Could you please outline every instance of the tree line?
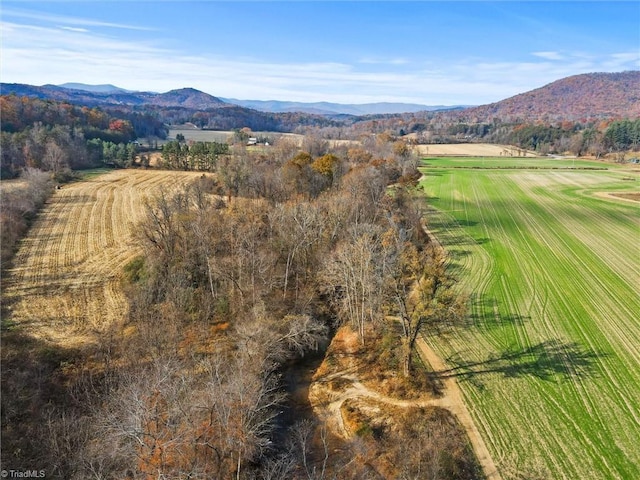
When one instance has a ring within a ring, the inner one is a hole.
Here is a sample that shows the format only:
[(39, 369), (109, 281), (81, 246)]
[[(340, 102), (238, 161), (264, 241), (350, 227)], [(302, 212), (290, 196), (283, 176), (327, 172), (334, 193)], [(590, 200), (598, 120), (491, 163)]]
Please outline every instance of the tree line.
[(119, 112), (123, 116), (116, 117), (101, 109), (75, 106), (68, 103), (8, 95), (0, 96), (0, 105), (2, 109), (0, 175), (4, 178), (15, 178), (25, 168), (35, 168), (52, 172), (62, 179), (72, 170), (106, 165), (119, 166), (129, 166), (135, 157), (135, 146), (132, 142), (137, 138), (152, 135), (161, 138), (166, 137), (166, 127), (158, 120), (146, 113)]
[(37, 213), (51, 193), (54, 187), (53, 182), (49, 174), (33, 168), (28, 168), (22, 172), (21, 184), (14, 186), (7, 185), (3, 187), (0, 199), (0, 205), (2, 212), (0, 216), (0, 263), (3, 270), (8, 261), (12, 258), (15, 247), (18, 241), (26, 232)]
[(192, 142), (190, 145), (178, 140), (166, 142), (162, 147), (162, 166), (169, 169), (184, 170), (215, 171), (218, 163), (219, 156), (229, 154), (230, 150), (229, 144), (216, 142)]

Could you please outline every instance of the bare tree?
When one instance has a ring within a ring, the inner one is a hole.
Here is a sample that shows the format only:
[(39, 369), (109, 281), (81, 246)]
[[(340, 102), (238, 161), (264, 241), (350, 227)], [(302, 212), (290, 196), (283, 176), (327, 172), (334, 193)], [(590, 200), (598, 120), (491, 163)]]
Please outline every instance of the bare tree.
[(299, 284), (298, 280), (300, 273), (306, 276), (309, 272), (307, 268), (312, 258), (313, 247), (320, 240), (322, 227), (321, 218), (316, 207), (310, 203), (290, 203), (276, 206), (269, 215), (270, 227), (276, 233), (274, 247), (284, 258), (285, 266), (283, 278), (283, 296), (286, 296), (291, 275), (295, 273), (295, 291), (297, 296)]
[(68, 162), (67, 157), (63, 149), (52, 140), (49, 140), (46, 145), (44, 155), (42, 161), (44, 167), (55, 174), (61, 172), (63, 169), (68, 168)]
[[(228, 156), (223, 157), (218, 166), (218, 173), (223, 184), (226, 188), (229, 201), (234, 196), (238, 196), (241, 191), (245, 187), (250, 174), (250, 170), (245, 151), (241, 151)], [(243, 147), (236, 146), (235, 149), (240, 149)]]
[(363, 346), (365, 342), (365, 325), (380, 319), (385, 279), (385, 253), (382, 242), (382, 228), (372, 224), (361, 224), (351, 228), (348, 235), (325, 264), (322, 277), (330, 291), (334, 303), (340, 312), (342, 321), (351, 323), (358, 332)]

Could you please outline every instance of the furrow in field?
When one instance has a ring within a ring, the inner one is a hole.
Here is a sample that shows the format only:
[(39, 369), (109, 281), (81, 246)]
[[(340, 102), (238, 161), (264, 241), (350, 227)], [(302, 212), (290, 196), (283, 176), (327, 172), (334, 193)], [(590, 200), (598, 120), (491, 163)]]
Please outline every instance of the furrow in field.
[[(573, 267), (574, 274), (578, 274), (579, 278), (583, 279), (580, 285), (576, 285), (571, 289), (572, 293), (580, 293), (584, 298), (584, 304), (589, 306), (589, 294), (596, 292), (598, 288), (602, 289), (603, 285), (600, 279), (603, 273), (594, 271), (591, 267), (580, 260), (586, 255), (576, 252), (574, 248), (570, 246), (571, 231), (570, 229), (558, 237), (565, 250), (571, 252), (574, 260)], [(594, 304), (586, 314), (591, 318), (607, 318), (607, 314), (610, 313), (610, 305)], [(598, 343), (593, 343), (594, 331), (583, 331), (579, 335), (593, 348), (607, 349), (609, 347), (608, 342), (602, 340)], [(593, 405), (595, 400), (586, 393), (579, 393), (585, 404), (589, 404)], [(611, 369), (605, 369), (604, 373), (615, 385), (615, 372)], [(580, 319), (573, 316), (576, 325), (582, 325)], [(563, 292), (557, 292), (556, 296), (560, 297)], [(570, 311), (571, 307), (569, 304), (565, 310)], [(608, 340), (611, 335), (607, 335)], [(592, 281), (595, 277), (596, 281)]]
[[(455, 262), (460, 278), (474, 278), (465, 282), (478, 303), (471, 306), (474, 328), (458, 331), (435, 344), (445, 359), (455, 351), (457, 362), (484, 362), (491, 366), (505, 348), (516, 346), (521, 349), (556, 340), (559, 348), (545, 352), (538, 362), (551, 355), (559, 371), (576, 372), (552, 374), (548, 381), (517, 372), (518, 362), (501, 373), (499, 361), (495, 372), (472, 374), (461, 379), (466, 400), (476, 407), (470, 409), (495, 459), (517, 457), (522, 461), (538, 451), (554, 478), (617, 479), (634, 478), (639, 475), (640, 453), (635, 440), (640, 436), (640, 424), (638, 420), (640, 373), (637, 346), (640, 342), (637, 319), (640, 303), (636, 292), (638, 257), (632, 254), (638, 231), (635, 209), (581, 201), (575, 194), (576, 188), (595, 187), (611, 179), (610, 173), (550, 172), (457, 172), (432, 179), (436, 207), (449, 211), (452, 218), (442, 243), (454, 252), (460, 247), (446, 243), (457, 236), (456, 227), (489, 239)], [(491, 255), (491, 273), (485, 270), (486, 278), (478, 281), (476, 253), (481, 250)], [(515, 376), (504, 376), (512, 367)]]
[(82, 182), (74, 183), (56, 191), (19, 247), (11, 269), (7, 270), (3, 283), (3, 295), (9, 300), (10, 316), (13, 322), (20, 324), (30, 333), (37, 337), (62, 344), (90, 341), (86, 330), (100, 330), (124, 318), (127, 302), (119, 287), (118, 279), (123, 267), (137, 253), (131, 229), (143, 217), (142, 198), (154, 195), (160, 188), (170, 191), (198, 176), (192, 172), (175, 172), (119, 170)]
[[(620, 264), (607, 261), (601, 256), (602, 250), (593, 248), (612, 231), (605, 219), (591, 219), (587, 222), (576, 222), (575, 206), (567, 205), (562, 208), (557, 208), (557, 203), (553, 203), (548, 198), (537, 198), (536, 205), (543, 209), (543, 218), (554, 214), (557, 225), (555, 230), (562, 229), (562, 235), (558, 237), (561, 243), (560, 248), (571, 253), (574, 274), (579, 276), (582, 280), (581, 284), (588, 292), (603, 292), (602, 298), (597, 304), (592, 302), (593, 306), (592, 314), (595, 318), (608, 319), (613, 312), (616, 318), (633, 318), (640, 308), (637, 295), (623, 297), (613, 285), (621, 284), (621, 278), (616, 276), (615, 270)], [(609, 339), (615, 338), (625, 346), (624, 350), (631, 354), (636, 365), (640, 365), (640, 354), (635, 348), (631, 348), (640, 336), (640, 326), (635, 322), (620, 324), (616, 322), (601, 323), (598, 327), (605, 330)], [(626, 246), (634, 244), (632, 236), (628, 236)], [(627, 254), (628, 259), (634, 256)]]

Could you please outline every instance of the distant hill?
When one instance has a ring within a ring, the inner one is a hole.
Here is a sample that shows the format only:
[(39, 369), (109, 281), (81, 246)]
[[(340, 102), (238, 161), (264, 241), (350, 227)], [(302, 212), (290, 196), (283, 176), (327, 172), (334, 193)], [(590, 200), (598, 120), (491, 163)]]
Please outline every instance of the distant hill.
[(52, 85), (35, 86), (24, 84), (12, 84), (2, 83), (0, 86), (0, 92), (4, 95), (13, 93), (19, 96), (23, 96), (69, 102), (74, 104), (91, 106), (108, 105), (120, 105), (135, 106), (147, 103), (149, 97), (157, 94), (142, 92), (95, 92), (78, 89), (73, 89)]
[(435, 106), (431, 106), (419, 104), (382, 102), (362, 104), (345, 104), (325, 102), (315, 102), (311, 103), (305, 102), (280, 101), (274, 100), (265, 101), (259, 100), (241, 100), (229, 98), (222, 98), (226, 102), (257, 110), (267, 112), (300, 112), (327, 115), (338, 115), (342, 114), (358, 116), (367, 115), (410, 113), (421, 111), (449, 110), (463, 108), (463, 106), (447, 106), (441, 105)]
[(228, 104), (216, 97), (192, 88), (181, 88), (183, 89), (172, 90), (168, 92), (154, 95), (149, 97), (148, 103), (152, 105), (164, 107), (178, 106), (191, 109), (204, 110), (210, 108), (215, 108), (227, 105)]
[(51, 85), (35, 86), (24, 84), (1, 84), (2, 94), (16, 93), (16, 95), (51, 99), (89, 105), (127, 105), (131, 106), (152, 105), (158, 107), (180, 107), (198, 110), (234, 105), (270, 113), (286, 113), (299, 112), (311, 114), (332, 116), (341, 115), (351, 115), (356, 116), (405, 113), (459, 109), (464, 106), (432, 106), (417, 104), (384, 102), (363, 104), (343, 104), (326, 102), (304, 103), (306, 102), (246, 100), (219, 98), (192, 88), (182, 88), (163, 93), (129, 91), (110, 84), (94, 85), (79, 83), (66, 83), (61, 85)]
[(123, 89), (110, 84), (92, 85), (80, 83), (65, 83), (57, 86), (62, 88), (79, 90), (96, 93), (131, 93), (132, 91)]
[(463, 110), (458, 115), (479, 121), (491, 121), (494, 117), (509, 121), (518, 119), (524, 121), (547, 120), (575, 120), (585, 118), (611, 118), (620, 117), (629, 118), (640, 117), (640, 71), (630, 71), (618, 73), (593, 73), (577, 75), (561, 79), (540, 88), (508, 98), (499, 102)]
[(179, 107), (197, 110), (202, 110), (221, 107), (230, 105), (217, 98), (192, 88), (184, 88), (163, 93), (141, 92), (131, 92), (115, 87), (116, 91), (95, 91), (78, 88), (70, 88), (53, 85), (35, 86), (23, 84), (8, 84), (2, 83), (0, 87), (0, 91), (3, 95), (13, 93), (17, 95), (64, 101), (75, 104), (94, 106), (141, 106), (146, 105), (160, 107)]

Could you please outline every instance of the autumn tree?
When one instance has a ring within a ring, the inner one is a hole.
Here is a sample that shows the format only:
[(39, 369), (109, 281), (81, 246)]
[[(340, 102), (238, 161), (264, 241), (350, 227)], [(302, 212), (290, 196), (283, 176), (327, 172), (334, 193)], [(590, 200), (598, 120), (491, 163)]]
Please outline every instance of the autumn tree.
[(324, 190), (325, 186), (331, 186), (339, 177), (339, 173), (341, 161), (335, 154), (326, 154), (315, 159), (311, 165), (312, 170), (318, 174), (319, 174), (322, 181), (316, 190)]
[(291, 194), (300, 194), (309, 197), (310, 195), (313, 173), (311, 166), (313, 162), (313, 157), (307, 152), (303, 151), (297, 153), (295, 156), (283, 164), (282, 169), (282, 175), (285, 182), (289, 188)]
[(402, 372), (405, 377), (411, 374), (412, 359), (416, 340), (422, 329), (426, 326), (436, 329), (462, 318), (466, 312), (466, 299), (454, 290), (453, 281), (446, 271), (446, 259), (444, 253), (439, 247), (431, 246), (421, 251), (410, 243), (403, 246), (393, 280), (393, 287), (391, 293), (402, 327), (401, 341), (402, 361)]
[(237, 154), (225, 156), (218, 166), (218, 173), (222, 184), (226, 187), (228, 199), (229, 201), (234, 196), (238, 196), (241, 191), (246, 185), (246, 183), (250, 175), (250, 170), (247, 157), (241, 153)]

